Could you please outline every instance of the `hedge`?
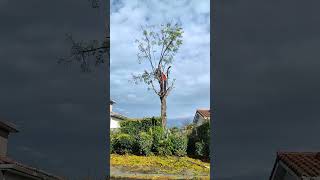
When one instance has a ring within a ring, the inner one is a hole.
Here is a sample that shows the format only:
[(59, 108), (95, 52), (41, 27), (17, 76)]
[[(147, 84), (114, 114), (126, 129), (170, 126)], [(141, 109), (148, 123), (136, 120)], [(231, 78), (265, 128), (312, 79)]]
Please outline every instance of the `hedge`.
[(160, 117), (152, 117), (150, 118), (145, 118), (136, 120), (132, 119), (132, 120), (121, 121), (120, 124), (120, 132), (128, 134), (137, 136), (140, 132), (148, 132), (151, 127), (155, 127), (162, 126), (162, 122)]
[(129, 153), (139, 155), (145, 155), (147, 156), (152, 154), (164, 156), (172, 155), (179, 156), (183, 156), (187, 155), (195, 156), (201, 158), (209, 158), (210, 136), (210, 122), (205, 123), (199, 126), (196, 126), (186, 131), (176, 128), (168, 129), (164, 129), (161, 125), (161, 119), (153, 117), (151, 118), (145, 118), (141, 120), (129, 120), (121, 122), (119, 132), (111, 135), (111, 140), (110, 145), (111, 153), (124, 154)]

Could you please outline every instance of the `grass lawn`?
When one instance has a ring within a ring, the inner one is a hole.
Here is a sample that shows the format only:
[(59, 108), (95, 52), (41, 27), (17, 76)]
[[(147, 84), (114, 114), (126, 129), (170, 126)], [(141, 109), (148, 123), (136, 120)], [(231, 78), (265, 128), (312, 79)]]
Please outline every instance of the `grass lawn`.
[(182, 157), (170, 156), (166, 157), (158, 156), (149, 156), (123, 155), (111, 154), (111, 175), (116, 179), (185, 179), (188, 177), (187, 179), (209, 179), (210, 169), (210, 163), (200, 161), (200, 160), (187, 157)]

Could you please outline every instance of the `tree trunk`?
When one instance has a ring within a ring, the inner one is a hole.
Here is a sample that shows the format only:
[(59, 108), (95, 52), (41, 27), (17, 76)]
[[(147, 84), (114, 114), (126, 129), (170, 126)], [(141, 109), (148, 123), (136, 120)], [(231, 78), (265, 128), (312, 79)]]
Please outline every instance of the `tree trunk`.
[(161, 105), (161, 111), (162, 127), (164, 128), (166, 127), (167, 119), (166, 108), (167, 110), (166, 100), (166, 96), (162, 97), (160, 97)]

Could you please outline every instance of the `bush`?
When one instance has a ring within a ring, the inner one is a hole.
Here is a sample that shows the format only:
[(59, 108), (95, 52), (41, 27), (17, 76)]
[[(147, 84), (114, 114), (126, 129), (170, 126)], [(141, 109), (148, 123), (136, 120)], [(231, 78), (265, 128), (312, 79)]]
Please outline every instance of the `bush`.
[(119, 154), (123, 154), (132, 153), (134, 148), (135, 140), (131, 135), (122, 133), (120, 133), (116, 135), (115, 136), (111, 142), (112, 144), (112, 151), (115, 153)]
[(116, 137), (116, 134), (112, 133), (110, 133), (110, 147), (109, 145), (110, 149), (110, 153), (115, 153), (114, 148), (115, 141)]
[(121, 121), (120, 124), (120, 130), (123, 134), (124, 133), (136, 136), (137, 135), (141, 132), (146, 132), (150, 130), (148, 129), (155, 127), (162, 126), (162, 122), (160, 117), (152, 117), (150, 118), (145, 118), (138, 120), (131, 120)]
[(185, 156), (187, 153), (187, 145), (188, 140), (186, 135), (182, 134), (181, 134), (175, 133), (177, 134), (172, 134), (170, 137), (170, 139), (172, 143), (172, 154), (178, 156)]
[(172, 155), (172, 151), (173, 147), (171, 140), (169, 137), (168, 132), (166, 132), (161, 126), (158, 126), (151, 128), (149, 131), (152, 136), (153, 141), (152, 152), (153, 152), (158, 155), (165, 156)]
[(199, 139), (203, 140), (204, 143), (208, 145), (209, 145), (210, 141), (210, 124), (211, 123), (208, 122), (204, 123), (198, 127), (197, 128), (198, 133), (197, 131), (197, 133), (199, 137)]
[(170, 129), (170, 132), (174, 134), (178, 133), (182, 130), (178, 129), (180, 128), (174, 127)]
[(205, 143), (202, 141), (200, 142), (196, 142), (195, 145), (195, 155), (198, 156), (204, 156)]
[(145, 132), (141, 132), (140, 134), (139, 132), (139, 135), (137, 139), (137, 143), (138, 151), (140, 155), (147, 155), (147, 156), (151, 154), (152, 153), (151, 150), (153, 144), (153, 140), (152, 136)]
[(210, 152), (210, 122), (207, 122), (197, 127), (194, 127), (188, 137), (188, 144), (187, 151), (188, 155), (193, 155), (198, 156), (204, 158), (209, 158)]
[(172, 155), (172, 150), (173, 145), (170, 139), (169, 138), (165, 138), (167, 139), (160, 140), (159, 144), (156, 149), (156, 154), (162, 156), (168, 156)]
[[(145, 155), (147, 156), (153, 154), (164, 156), (174, 155), (177, 156), (184, 156), (187, 154), (188, 136), (179, 129), (177, 128), (172, 128), (171, 130), (165, 129), (161, 126), (161, 123), (157, 125), (157, 120), (154, 118), (145, 118), (145, 121), (125, 121), (121, 122), (120, 132), (112, 133), (110, 136), (110, 149), (111, 153), (124, 154), (128, 153), (132, 153), (138, 155)], [(161, 122), (161, 119), (158, 120)]]
[(161, 146), (161, 142), (165, 139), (164, 129), (163, 128), (159, 126), (160, 127), (154, 127), (149, 130), (150, 133), (152, 137), (153, 141), (152, 151), (156, 153), (159, 151), (157, 149)]

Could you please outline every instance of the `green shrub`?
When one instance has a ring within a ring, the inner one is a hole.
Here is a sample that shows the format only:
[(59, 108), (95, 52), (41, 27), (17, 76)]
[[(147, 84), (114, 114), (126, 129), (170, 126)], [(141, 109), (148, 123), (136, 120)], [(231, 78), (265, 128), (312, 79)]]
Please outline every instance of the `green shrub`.
[(152, 136), (145, 132), (141, 132), (140, 134), (139, 132), (139, 135), (137, 139), (137, 143), (138, 151), (140, 155), (147, 155), (147, 156), (151, 154), (152, 153), (151, 150), (153, 144), (153, 140)]
[(209, 144), (210, 142), (210, 124), (211, 123), (208, 122), (204, 123), (198, 127), (197, 128), (198, 133), (197, 131), (197, 133), (199, 137), (199, 139), (204, 140), (202, 141), (206, 144)]
[(135, 143), (135, 139), (131, 135), (122, 133), (120, 133), (116, 135), (111, 142), (112, 144), (112, 148), (113, 152), (119, 154), (123, 154), (132, 153), (134, 148)]
[(165, 139), (164, 129), (163, 128), (159, 126), (160, 127), (154, 127), (149, 130), (150, 133), (153, 139), (153, 143), (152, 150), (153, 152), (157, 153), (162, 141)]
[(114, 150), (115, 136), (117, 135), (113, 134), (110, 134), (110, 143), (109, 148), (110, 146), (110, 153), (115, 153)]
[(178, 156), (185, 156), (187, 153), (187, 144), (188, 140), (186, 135), (178, 133), (170, 135), (170, 139), (172, 143), (172, 154)]
[(170, 129), (170, 132), (174, 134), (177, 133), (181, 132), (180, 131), (180, 129), (176, 127), (174, 127)]
[(196, 142), (195, 145), (195, 154), (196, 156), (200, 156), (201, 157), (205, 155), (204, 152), (205, 147), (205, 143), (202, 141), (200, 142)]
[(151, 134), (153, 141), (152, 152), (157, 155), (166, 156), (172, 155), (173, 144), (172, 143), (168, 133), (165, 129), (160, 126), (157, 126), (150, 129), (149, 132)]
[(210, 152), (210, 122), (206, 122), (201, 125), (197, 127), (192, 128), (192, 132), (188, 135), (188, 142), (187, 151), (188, 155), (193, 155), (198, 156), (204, 158), (209, 158)]
[(110, 153), (115, 153), (114, 147), (117, 137), (119, 133), (120, 132), (115, 131), (111, 131), (110, 134), (110, 147), (109, 145), (110, 149)]
[(166, 138), (164, 139), (163, 139), (159, 141), (159, 145), (156, 148), (156, 154), (162, 156), (168, 156), (172, 155), (173, 144), (172, 143), (170, 139), (171, 138)]
[(132, 119), (132, 120), (121, 121), (120, 124), (120, 130), (123, 134), (124, 133), (136, 136), (137, 135), (141, 132), (146, 132), (151, 128), (159, 126), (162, 126), (162, 122), (160, 117), (152, 117), (150, 118), (145, 118), (137, 120)]
[(203, 124), (198, 127), (198, 130), (199, 138), (202, 142), (203, 141), (204, 146), (203, 151), (203, 157), (208, 158), (209, 158), (210, 154), (210, 122), (207, 122)]

